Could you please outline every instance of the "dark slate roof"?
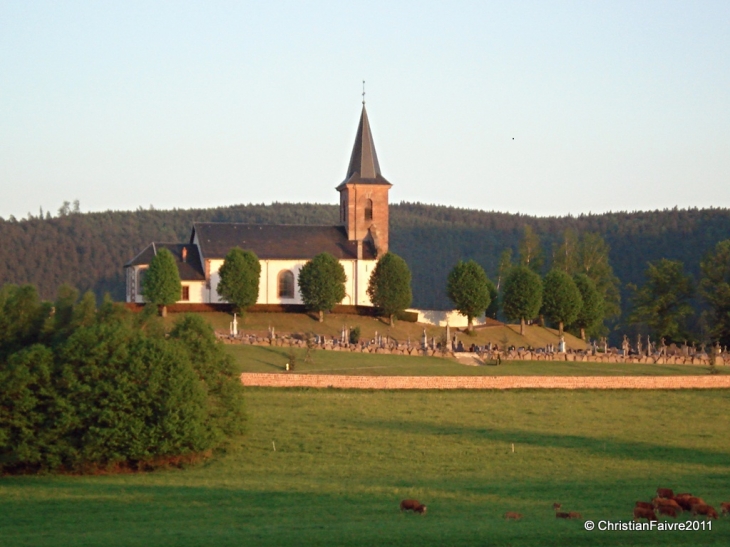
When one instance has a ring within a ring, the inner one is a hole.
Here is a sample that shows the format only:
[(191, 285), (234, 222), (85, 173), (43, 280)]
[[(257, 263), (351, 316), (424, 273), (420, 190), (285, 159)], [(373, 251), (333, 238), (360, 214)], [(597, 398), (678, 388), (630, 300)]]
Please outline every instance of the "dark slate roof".
[(355, 140), (347, 173), (345, 179), (337, 188), (338, 190), (348, 183), (369, 184), (376, 184), (391, 185), (381, 174), (377, 156), (366, 110), (364, 104)]
[[(151, 244), (125, 265), (125, 267), (150, 264), (155, 255), (156, 250), (163, 248), (167, 249), (174, 255), (178, 268), (181, 281), (200, 281), (205, 280), (205, 276), (197, 247), (191, 244), (175, 243), (155, 243)], [(183, 248), (187, 249), (186, 261), (183, 263), (182, 254)]]
[[(328, 252), (338, 259), (357, 259), (357, 242), (348, 241), (346, 230), (341, 226), (283, 225), (261, 225), (230, 223), (194, 223), (190, 242), (197, 235), (204, 259), (222, 259), (235, 246), (252, 251), (261, 259), (310, 259), (323, 252)], [(363, 259), (376, 259), (375, 248), (367, 241), (363, 246)]]

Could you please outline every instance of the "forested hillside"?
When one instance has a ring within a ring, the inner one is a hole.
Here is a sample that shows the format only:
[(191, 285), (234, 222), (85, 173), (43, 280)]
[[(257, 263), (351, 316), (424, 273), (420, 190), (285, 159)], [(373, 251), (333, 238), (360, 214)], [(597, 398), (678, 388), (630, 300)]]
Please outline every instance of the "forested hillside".
[[(579, 233), (596, 232), (604, 238), (610, 247), (611, 264), (621, 283), (624, 310), (627, 304), (626, 283), (642, 284), (647, 262), (662, 258), (679, 259), (696, 279), (699, 274), (699, 261), (718, 241), (730, 238), (730, 209), (674, 210), (543, 218), (411, 203), (391, 205), (391, 250), (405, 258), (413, 273), (414, 306), (425, 308), (450, 308), (445, 289), (448, 272), (459, 259), (476, 259), (492, 278), (496, 277), (499, 256), (506, 247), (516, 250), (525, 226), (529, 224), (541, 239), (546, 259), (545, 268), (549, 267), (553, 250), (568, 227)], [(33, 283), (44, 298), (53, 298), (57, 287), (65, 281), (83, 290), (91, 289), (99, 296), (107, 292), (120, 301), (124, 294), (122, 266), (152, 241), (183, 241), (188, 239), (193, 221), (221, 221), (272, 224), (337, 224), (338, 206), (332, 205), (275, 203), (271, 205), (241, 205), (213, 209), (87, 213), (69, 212), (67, 207), (57, 217), (0, 220), (0, 283)]]

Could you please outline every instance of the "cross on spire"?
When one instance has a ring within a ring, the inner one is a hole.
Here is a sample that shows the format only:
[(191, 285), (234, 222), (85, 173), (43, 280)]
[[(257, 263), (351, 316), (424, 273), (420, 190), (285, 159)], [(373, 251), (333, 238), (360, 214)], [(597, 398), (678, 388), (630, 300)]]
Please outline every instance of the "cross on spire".
[(363, 90), (362, 95), (363, 99), (362, 101), (363, 107), (365, 104), (365, 80), (363, 80)]

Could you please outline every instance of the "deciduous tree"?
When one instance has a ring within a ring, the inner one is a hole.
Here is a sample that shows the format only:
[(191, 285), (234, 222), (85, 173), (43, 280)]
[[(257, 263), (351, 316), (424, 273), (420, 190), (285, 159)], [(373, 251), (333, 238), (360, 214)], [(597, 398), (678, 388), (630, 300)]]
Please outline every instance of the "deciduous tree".
[(395, 314), (403, 311), (410, 306), (412, 300), (411, 279), (411, 273), (406, 262), (398, 255), (388, 252), (379, 259), (369, 281), (367, 293), (374, 305), (382, 310), (389, 318), (390, 324), (393, 325)]
[(319, 321), (323, 322), (323, 312), (331, 310), (336, 305), (342, 301), (346, 294), (344, 285), (347, 279), (344, 269), (334, 256), (325, 252), (316, 256), (305, 264), (299, 272), (298, 283), (303, 301), (307, 308), (318, 313)]
[(158, 250), (155, 256), (152, 260), (142, 282), (143, 295), (146, 302), (161, 307), (163, 316), (167, 315), (167, 306), (176, 302), (180, 299), (181, 293), (181, 283), (177, 266), (175, 259), (171, 252), (167, 249), (162, 248)]
[(471, 259), (467, 262), (459, 261), (449, 274), (447, 286), (447, 294), (454, 304), (457, 311), (468, 318), (468, 331), (473, 331), (473, 318), (484, 312), (490, 305), (490, 295), (487, 276), (482, 267)]
[(552, 269), (545, 277), (543, 284), (543, 298), (542, 309), (545, 316), (552, 322), (558, 324), (559, 330), (559, 335), (563, 336), (563, 330), (564, 324), (569, 324), (577, 318), (582, 305), (582, 299), (580, 291), (571, 277), (564, 270)]
[(725, 240), (718, 243), (713, 252), (708, 253), (700, 263), (702, 275), (700, 283), (700, 291), (703, 298), (711, 307), (710, 333), (713, 339), (726, 346), (730, 345), (730, 240)]
[(248, 308), (256, 303), (258, 299), (261, 268), (259, 259), (253, 251), (245, 251), (237, 246), (228, 252), (220, 269), (220, 281), (217, 287), (218, 295), (235, 306), (236, 310), (243, 313)]
[(585, 274), (580, 273), (573, 276), (573, 279), (581, 295), (582, 305), (577, 317), (571, 326), (578, 329), (582, 340), (586, 340), (586, 331), (592, 335), (596, 335), (595, 328), (602, 324), (603, 316), (603, 300), (597, 290), (594, 282)]
[(524, 336), (525, 321), (533, 318), (538, 314), (542, 304), (542, 281), (539, 275), (526, 266), (517, 266), (511, 270), (505, 281), (503, 292), (503, 311), (509, 320), (520, 320), (520, 334)]
[(634, 308), (629, 318), (629, 322), (634, 324), (643, 323), (647, 325), (657, 337), (663, 337), (670, 341), (677, 342), (686, 337), (684, 322), (686, 318), (694, 313), (690, 301), (694, 294), (694, 285), (691, 276), (685, 274), (682, 261), (662, 259), (654, 263), (649, 263), (645, 273), (646, 283), (640, 288), (632, 287), (634, 291), (633, 303)]

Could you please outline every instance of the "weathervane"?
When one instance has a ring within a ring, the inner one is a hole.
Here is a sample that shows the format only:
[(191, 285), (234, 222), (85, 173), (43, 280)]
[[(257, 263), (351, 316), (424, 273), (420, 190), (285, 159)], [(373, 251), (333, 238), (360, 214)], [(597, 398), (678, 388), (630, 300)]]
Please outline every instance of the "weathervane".
[(365, 104), (365, 80), (363, 80), (363, 90), (362, 95), (363, 99), (362, 101), (363, 107)]

